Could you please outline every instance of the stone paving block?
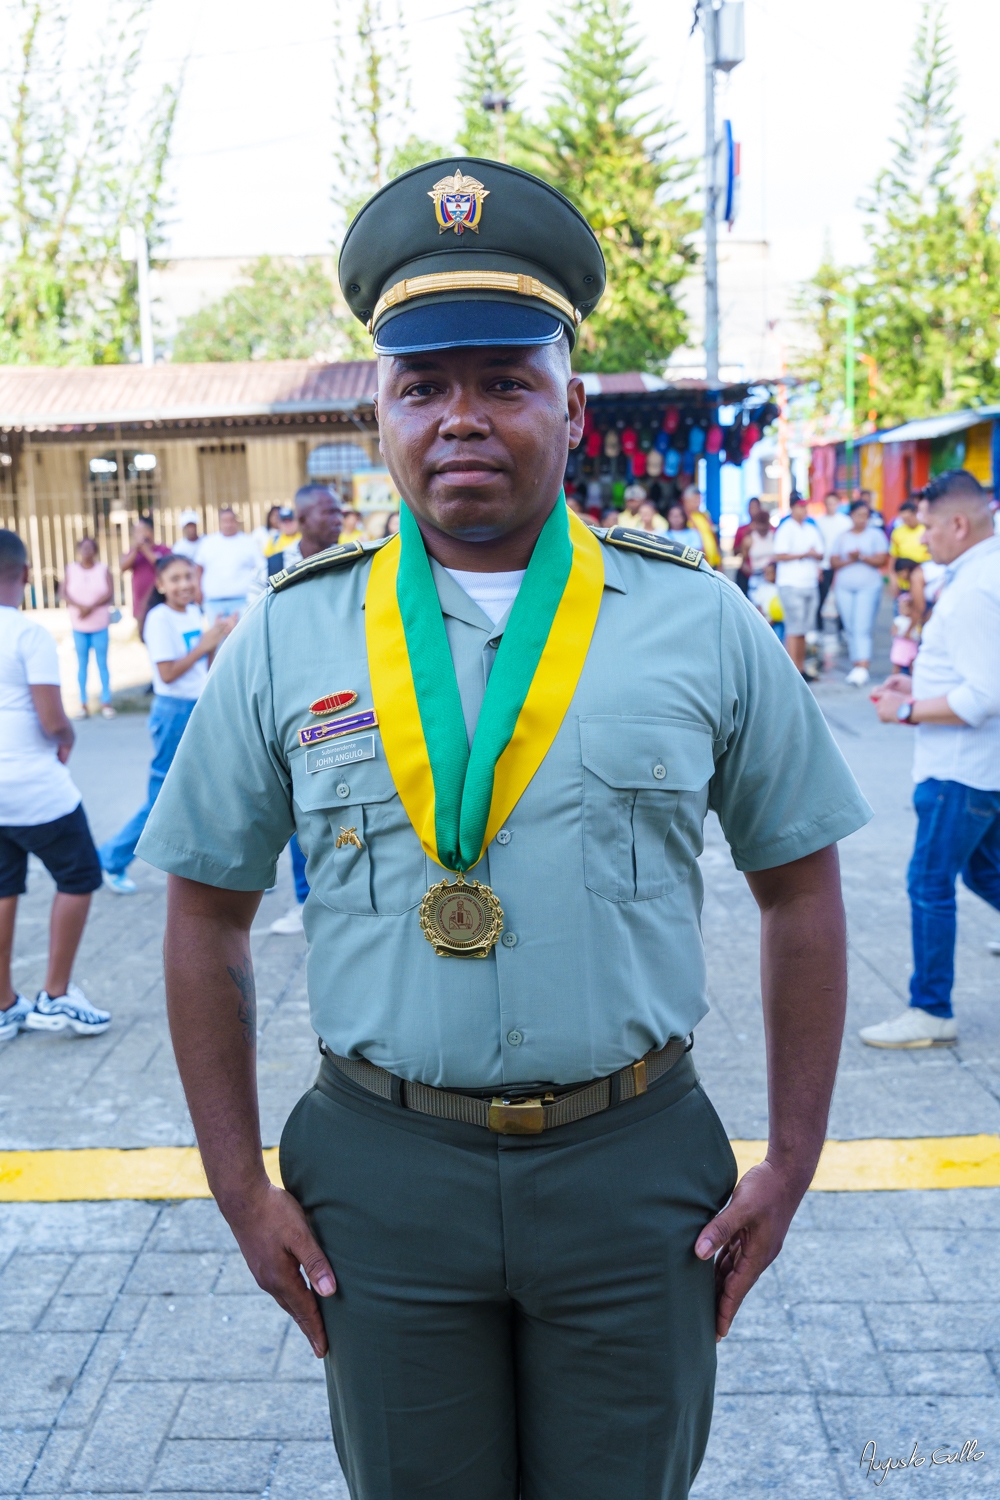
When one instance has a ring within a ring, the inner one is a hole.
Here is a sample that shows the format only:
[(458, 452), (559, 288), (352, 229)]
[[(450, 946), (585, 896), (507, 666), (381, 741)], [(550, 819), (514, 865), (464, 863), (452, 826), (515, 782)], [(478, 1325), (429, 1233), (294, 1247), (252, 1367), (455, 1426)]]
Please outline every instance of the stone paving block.
[(73, 1262), (72, 1255), (34, 1254), (15, 1252), (9, 1259), (0, 1278), (0, 1332), (29, 1331), (36, 1326), (64, 1279)]
[(802, 1302), (790, 1310), (800, 1350), (808, 1372), (811, 1390), (824, 1392), (890, 1394), (891, 1387), (874, 1341), (866, 1323), (861, 1306), (854, 1303), (816, 1303)]
[(165, 1206), (147, 1247), (151, 1251), (190, 1251), (205, 1252), (218, 1250), (227, 1251), (239, 1250), (235, 1239), (213, 1199), (195, 1199), (172, 1203)]
[(756, 1285), (741, 1305), (725, 1342), (735, 1343), (761, 1339), (773, 1341), (788, 1340), (792, 1335), (789, 1316), (781, 1302), (758, 1295)]
[(192, 1492), (245, 1490), (261, 1492), (270, 1477), (276, 1445), (273, 1441), (207, 1441), (171, 1439), (165, 1444), (149, 1486), (150, 1492), (188, 1490)]
[(11, 1428), (5, 1413), (4, 1426), (0, 1428), (0, 1495), (18, 1494), (26, 1482), (36, 1459), (44, 1444), (46, 1435), (42, 1432)]
[(777, 1402), (773, 1396), (751, 1395), (727, 1395), (716, 1398), (713, 1426), (704, 1463), (690, 1493), (692, 1500), (744, 1500), (772, 1495), (782, 1500), (832, 1500), (837, 1493), (835, 1476), (829, 1463), (826, 1438), (811, 1396), (784, 1396)]
[(53, 1429), (48, 1435), (27, 1485), (25, 1493), (29, 1495), (63, 1495), (68, 1477), (84, 1441), (83, 1432), (72, 1429)]
[(133, 1263), (135, 1256), (127, 1252), (113, 1253), (82, 1253), (76, 1257), (59, 1289), (62, 1294), (107, 1294), (114, 1296), (118, 1294)]
[(978, 1351), (911, 1351), (904, 1352), (885, 1352), (883, 1359), (894, 1391), (900, 1395), (985, 1396), (1000, 1394), (992, 1368), (985, 1354)]
[(256, 1297), (231, 1297), (216, 1299), (206, 1295), (151, 1299), (131, 1339), (115, 1378), (120, 1380), (153, 1379), (213, 1380), (268, 1379), (274, 1372), (288, 1317), (270, 1298), (260, 1291)]
[(938, 1191), (906, 1191), (893, 1194), (898, 1221), (909, 1229), (939, 1229), (953, 1232), (959, 1228), (980, 1229), (1000, 1229), (1000, 1188), (958, 1188)]
[[(971, 1134), (996, 1131), (998, 1122), (997, 1099), (966, 1072), (960, 1076), (954, 1063), (939, 1065), (927, 1063), (920, 1077), (914, 1079), (911, 1065), (905, 1062), (881, 1067), (874, 1077), (869, 1069), (842, 1070), (838, 1077), (829, 1123), (829, 1135), (835, 1139)], [(876, 1019), (888, 1019), (884, 1012)]]
[(271, 1483), (269, 1500), (302, 1500), (305, 1496), (312, 1500), (349, 1500), (349, 1494), (332, 1440), (327, 1437), (326, 1441), (282, 1443)]
[(112, 1295), (64, 1295), (60, 1292), (52, 1300), (38, 1326), (46, 1331), (59, 1332), (100, 1332), (104, 1328), (115, 1301)]
[(325, 1390), (325, 1362), (314, 1355), (308, 1342), (297, 1326), (289, 1320), (289, 1324), (276, 1371), (276, 1378), (280, 1380), (322, 1382)]
[(171, 1438), (198, 1439), (322, 1439), (330, 1436), (329, 1412), (325, 1387), (313, 1382), (230, 1381), (192, 1384), (188, 1389), (171, 1430)]
[(23, 1423), (35, 1426), (47, 1424), (53, 1420), (78, 1376), (94, 1343), (93, 1334), (24, 1333), (0, 1334), (0, 1412), (7, 1425)]
[(256, 1293), (259, 1288), (243, 1257), (238, 1250), (225, 1255), (219, 1277), (213, 1288), (215, 1296), (239, 1294), (243, 1295)]
[(898, 1194), (893, 1192), (825, 1192), (811, 1191), (806, 1195), (810, 1205), (812, 1226), (818, 1230), (898, 1230), (901, 1226), (898, 1214)]
[(806, 1394), (809, 1388), (806, 1372), (800, 1353), (792, 1338), (782, 1342), (744, 1339), (740, 1342), (724, 1340), (717, 1346), (718, 1366), (716, 1389), (719, 1394), (781, 1393)]
[(883, 1300), (893, 1302), (931, 1300), (930, 1286), (902, 1233), (885, 1229), (876, 1234), (862, 1231), (842, 1231), (806, 1232), (790, 1235), (776, 1264), (780, 1266), (781, 1283), (790, 1301), (821, 1299), (825, 1301)]
[(136, 1260), (124, 1288), (126, 1293), (132, 1295), (191, 1295), (211, 1291), (217, 1281), (222, 1265), (222, 1257), (218, 1251), (160, 1251), (146, 1250)]
[(971, 1230), (951, 1231), (918, 1229), (909, 1232), (908, 1237), (921, 1266), (937, 1298), (943, 1301), (961, 1301), (977, 1297), (989, 1302), (997, 1297), (997, 1282), (994, 1262), (996, 1235), (992, 1230)]
[(3, 1206), (3, 1213), (17, 1219), (16, 1209), (34, 1209), (34, 1214), (28, 1216), (22, 1241), (22, 1247), (35, 1251), (70, 1252), (77, 1253), (96, 1250), (122, 1252), (139, 1250), (161, 1211), (159, 1205), (129, 1200), (96, 1203), (70, 1202), (38, 1205), (12, 1204)]
[(122, 1293), (115, 1301), (105, 1324), (105, 1331), (130, 1332), (137, 1326), (150, 1298), (143, 1296), (130, 1296)]
[(112, 1382), (72, 1472), (70, 1489), (97, 1489), (144, 1490), (154, 1466), (157, 1451), (170, 1427), (183, 1394), (184, 1385), (165, 1380)]
[(887, 1306), (876, 1302), (865, 1306), (866, 1319), (878, 1346), (887, 1351), (914, 1350), (1000, 1350), (1000, 1304), (976, 1301)]
[(81, 1428), (88, 1424), (101, 1399), (117, 1365), (118, 1360), (127, 1342), (127, 1335), (105, 1331), (94, 1340), (90, 1353), (58, 1417), (58, 1428)]
[[(931, 1490), (944, 1496), (967, 1494), (993, 1500), (998, 1491), (997, 1473), (1000, 1462), (1000, 1400), (995, 1398), (963, 1397), (896, 1396), (884, 1398), (819, 1396), (818, 1404), (840, 1475), (842, 1494), (849, 1500), (870, 1500), (893, 1484), (897, 1498), (904, 1493), (919, 1496)], [(866, 1474), (859, 1465), (862, 1452), (868, 1440), (876, 1441), (878, 1459), (910, 1456), (915, 1442), (926, 1463), (919, 1468), (893, 1473), (878, 1490), (874, 1490), (875, 1476)], [(975, 1465), (951, 1466), (930, 1464), (931, 1453), (942, 1450), (956, 1451), (974, 1436), (987, 1457)]]

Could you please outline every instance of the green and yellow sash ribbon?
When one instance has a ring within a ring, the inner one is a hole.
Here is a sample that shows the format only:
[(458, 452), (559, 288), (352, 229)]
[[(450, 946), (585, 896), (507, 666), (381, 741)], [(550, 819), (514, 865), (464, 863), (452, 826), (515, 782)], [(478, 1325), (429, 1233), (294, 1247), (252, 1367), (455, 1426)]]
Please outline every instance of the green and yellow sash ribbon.
[(433, 575), (418, 525), (405, 505), (401, 506), (400, 534), (375, 554), (366, 592), (366, 635), (371, 685), (387, 762), (397, 790), (425, 852), (446, 869), (461, 873), (475, 866), (535, 774), (560, 728), (579, 680), (595, 626), (604, 584), (603, 558), (598, 540), (560, 497), (539, 536), (496, 655), (470, 750), (455, 671)]

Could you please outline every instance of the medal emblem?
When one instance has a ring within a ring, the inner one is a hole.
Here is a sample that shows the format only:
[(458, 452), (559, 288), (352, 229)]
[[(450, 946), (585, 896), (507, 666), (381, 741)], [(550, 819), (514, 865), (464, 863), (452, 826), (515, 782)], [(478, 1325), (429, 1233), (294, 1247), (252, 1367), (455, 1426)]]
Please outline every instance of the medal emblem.
[(440, 179), (428, 194), (433, 200), (440, 234), (452, 228), (459, 237), (468, 228), (478, 234), (484, 198), (490, 194), (482, 183), (472, 177), (465, 177), (459, 169), (453, 176)]
[(335, 714), (350, 706), (357, 701), (358, 696), (357, 692), (346, 690), (324, 696), (316, 700), (309, 705), (309, 713), (316, 715)]
[(298, 731), (299, 744), (304, 747), (314, 745), (362, 730), (375, 728), (378, 724), (377, 712), (373, 709), (363, 711), (344, 718), (314, 725), (307, 725)]
[(419, 915), (421, 929), (439, 956), (458, 956), (486, 958), (503, 932), (503, 912), (497, 897), (489, 886), (477, 881), (467, 882), (461, 872), (453, 883), (446, 879), (428, 889), (421, 903)]

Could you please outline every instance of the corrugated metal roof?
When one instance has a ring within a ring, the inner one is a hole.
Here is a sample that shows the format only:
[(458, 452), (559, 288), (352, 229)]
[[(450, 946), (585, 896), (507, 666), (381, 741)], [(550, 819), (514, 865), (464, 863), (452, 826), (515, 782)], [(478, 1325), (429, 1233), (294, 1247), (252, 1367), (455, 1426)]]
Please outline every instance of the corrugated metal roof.
[(0, 427), (36, 430), (104, 424), (190, 420), (235, 416), (286, 415), (351, 410), (370, 405), (376, 385), (376, 362), (363, 361), (318, 365), (308, 361), (251, 362), (67, 367), (0, 366)]
[(1000, 415), (1000, 406), (990, 406), (921, 419), (917, 419), (879, 435), (879, 441), (884, 444), (905, 441), (929, 440), (959, 432)]

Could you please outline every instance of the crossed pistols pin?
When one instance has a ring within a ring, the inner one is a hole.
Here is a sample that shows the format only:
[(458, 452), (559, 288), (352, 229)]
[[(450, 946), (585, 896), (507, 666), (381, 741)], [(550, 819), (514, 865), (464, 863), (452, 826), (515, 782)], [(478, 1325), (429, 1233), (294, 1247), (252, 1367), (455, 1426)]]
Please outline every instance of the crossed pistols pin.
[(339, 849), (348, 845), (352, 845), (360, 850), (364, 847), (361, 841), (357, 834), (356, 827), (346, 828), (341, 824), (341, 830), (336, 840), (335, 849)]

